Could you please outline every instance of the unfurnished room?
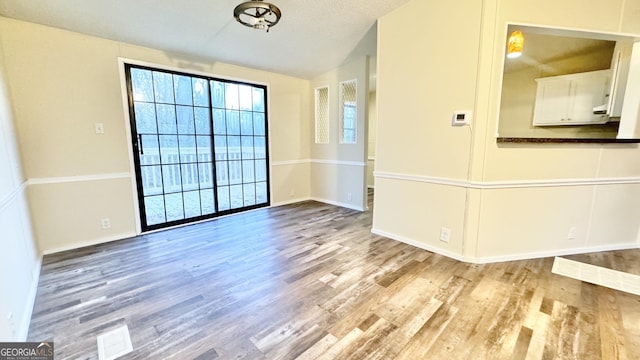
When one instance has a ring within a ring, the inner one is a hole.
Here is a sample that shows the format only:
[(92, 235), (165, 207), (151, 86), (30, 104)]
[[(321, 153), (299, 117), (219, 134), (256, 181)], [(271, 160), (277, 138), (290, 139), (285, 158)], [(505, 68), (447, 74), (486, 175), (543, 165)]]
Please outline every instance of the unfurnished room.
[(384, 359), (640, 359), (640, 0), (455, 0), (442, 3), (430, 0), (330, 0), (54, 1), (0, 0), (0, 359)]

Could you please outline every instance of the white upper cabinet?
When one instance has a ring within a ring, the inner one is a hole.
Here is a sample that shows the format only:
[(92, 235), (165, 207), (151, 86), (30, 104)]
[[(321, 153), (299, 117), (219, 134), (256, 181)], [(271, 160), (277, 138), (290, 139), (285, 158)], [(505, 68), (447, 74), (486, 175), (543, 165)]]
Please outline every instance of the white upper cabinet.
[(594, 108), (608, 103), (608, 96), (611, 70), (602, 70), (582, 73), (542, 78), (536, 79), (537, 85), (537, 90), (533, 121), (533, 126), (578, 125), (606, 123), (608, 119), (607, 114), (594, 114)]

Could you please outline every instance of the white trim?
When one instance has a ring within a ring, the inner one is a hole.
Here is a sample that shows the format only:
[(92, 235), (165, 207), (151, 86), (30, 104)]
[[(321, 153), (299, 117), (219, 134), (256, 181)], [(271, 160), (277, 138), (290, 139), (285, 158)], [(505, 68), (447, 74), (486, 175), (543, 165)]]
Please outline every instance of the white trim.
[(20, 328), (18, 334), (18, 341), (27, 341), (28, 334), (31, 320), (36, 299), (39, 282), (42, 263), (42, 256), (40, 256), (35, 265), (32, 271), (32, 281), (27, 299), (26, 298), (24, 313), (22, 319), (22, 324), (20, 324)]
[[(121, 97), (122, 103), (124, 127), (125, 128), (127, 148), (129, 163), (129, 170), (131, 174), (135, 174), (136, 170), (134, 157), (134, 153), (132, 141), (131, 122), (128, 99), (128, 94), (125, 69), (126, 63), (134, 64), (134, 61), (120, 57), (118, 57), (118, 69), (120, 76)], [(140, 211), (138, 201), (139, 198), (138, 193), (136, 176), (131, 176), (130, 184), (132, 191), (132, 207), (134, 210), (134, 218), (136, 234), (140, 234), (142, 230)], [(141, 62), (137, 65), (143, 65)]]
[(479, 260), (477, 263), (487, 263), (511, 261), (525, 260), (539, 258), (570, 255), (589, 253), (595, 252), (612, 251), (634, 249), (638, 249), (640, 246), (636, 241), (631, 243), (625, 243), (605, 245), (590, 247), (582, 247), (562, 249), (551, 250), (518, 254), (494, 256), (482, 258), (475, 258)]
[(271, 207), (277, 207), (289, 205), (306, 201), (308, 201), (312, 200), (311, 198), (307, 197), (305, 198), (298, 198), (282, 201), (276, 203), (272, 203), (270, 206)]
[(316, 197), (311, 197), (309, 200), (315, 201), (331, 205), (347, 208), (354, 210), (360, 211), (364, 211), (366, 210), (364, 207), (353, 204), (344, 203)]
[(127, 232), (123, 233), (102, 237), (87, 241), (83, 241), (77, 242), (59, 247), (51, 249), (47, 249), (42, 251), (42, 255), (48, 255), (62, 252), (70, 250), (74, 250), (86, 247), (97, 245), (105, 244), (110, 242), (122, 240), (138, 236), (135, 232)]
[(640, 177), (609, 178), (587, 179), (552, 179), (530, 180), (492, 181), (485, 182), (436, 177), (385, 172), (381, 172), (375, 171), (373, 177), (378, 178), (407, 181), (426, 183), (466, 188), (477, 189), (495, 189), (518, 188), (547, 187), (582, 186), (607, 185), (634, 184), (640, 184)]
[(435, 253), (463, 262), (479, 264), (483, 264), (500, 262), (526, 260), (531, 259), (559, 256), (597, 252), (636, 249), (640, 248), (640, 244), (636, 242), (625, 243), (605, 245), (590, 247), (583, 247), (534, 252), (505, 255), (486, 257), (472, 257), (466, 256), (440, 248), (435, 247), (403, 236), (387, 232), (373, 227), (371, 231), (374, 234), (386, 237), (390, 239), (398, 241)]
[(301, 159), (297, 160), (288, 160), (271, 162), (271, 166), (285, 166), (289, 165), (306, 164), (310, 163), (312, 161), (309, 159)]
[(476, 258), (471, 258), (465, 257), (457, 253), (431, 246), (427, 244), (399, 235), (398, 235), (381, 230), (380, 229), (372, 228), (371, 233), (404, 243), (418, 248), (442, 255), (459, 261), (471, 263), (477, 263)]
[(28, 180), (27, 182), (29, 186), (34, 185), (52, 184), (67, 183), (75, 182), (98, 181), (120, 179), (127, 179), (131, 178), (131, 174), (127, 172), (121, 173), (113, 173), (94, 175), (73, 176), (67, 177), (34, 178)]
[(505, 34), (509, 25), (514, 25), (522, 27), (537, 28), (536, 34), (552, 34), (558, 36), (588, 38), (600, 40), (615, 41), (621, 40), (620, 37), (626, 37), (636, 41), (639, 39), (637, 34), (618, 31), (611, 31), (597, 30), (573, 27), (553, 26), (542, 25), (534, 23), (522, 22), (517, 22), (507, 21), (505, 29)]
[(336, 160), (324, 159), (311, 159), (310, 161), (311, 163), (322, 164), (336, 165), (353, 166), (363, 166), (361, 167), (367, 166), (367, 162), (349, 161)]
[(25, 181), (12, 191), (5, 197), (2, 199), (0, 199), (0, 212), (4, 211), (4, 210), (14, 202), (19, 195), (20, 194), (24, 192), (28, 184), (27, 181)]

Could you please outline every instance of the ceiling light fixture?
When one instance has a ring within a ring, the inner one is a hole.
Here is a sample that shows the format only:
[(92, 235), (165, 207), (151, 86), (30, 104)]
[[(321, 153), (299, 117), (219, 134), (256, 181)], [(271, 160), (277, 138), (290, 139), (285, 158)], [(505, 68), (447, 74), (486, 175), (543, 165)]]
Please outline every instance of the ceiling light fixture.
[(521, 31), (516, 30), (512, 32), (508, 40), (507, 55), (508, 58), (516, 58), (521, 56), (523, 48), (524, 43), (524, 39), (523, 35)]
[(234, 10), (234, 16), (237, 21), (243, 25), (257, 29), (269, 31), (269, 29), (277, 24), (281, 17), (281, 11), (277, 6), (263, 1), (264, 0), (252, 0), (239, 4)]

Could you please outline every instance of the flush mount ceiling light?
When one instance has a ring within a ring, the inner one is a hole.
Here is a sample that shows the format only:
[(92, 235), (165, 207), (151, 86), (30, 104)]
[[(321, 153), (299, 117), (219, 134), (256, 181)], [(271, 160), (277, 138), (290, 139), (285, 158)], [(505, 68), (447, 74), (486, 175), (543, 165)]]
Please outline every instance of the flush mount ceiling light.
[(281, 11), (277, 6), (260, 0), (252, 0), (239, 4), (234, 10), (234, 16), (237, 21), (243, 25), (257, 29), (269, 31), (270, 27), (275, 26), (278, 22), (281, 16)]
[(521, 56), (523, 48), (524, 43), (524, 39), (523, 35), (521, 31), (516, 30), (512, 32), (508, 40), (507, 55), (508, 58), (516, 58)]

